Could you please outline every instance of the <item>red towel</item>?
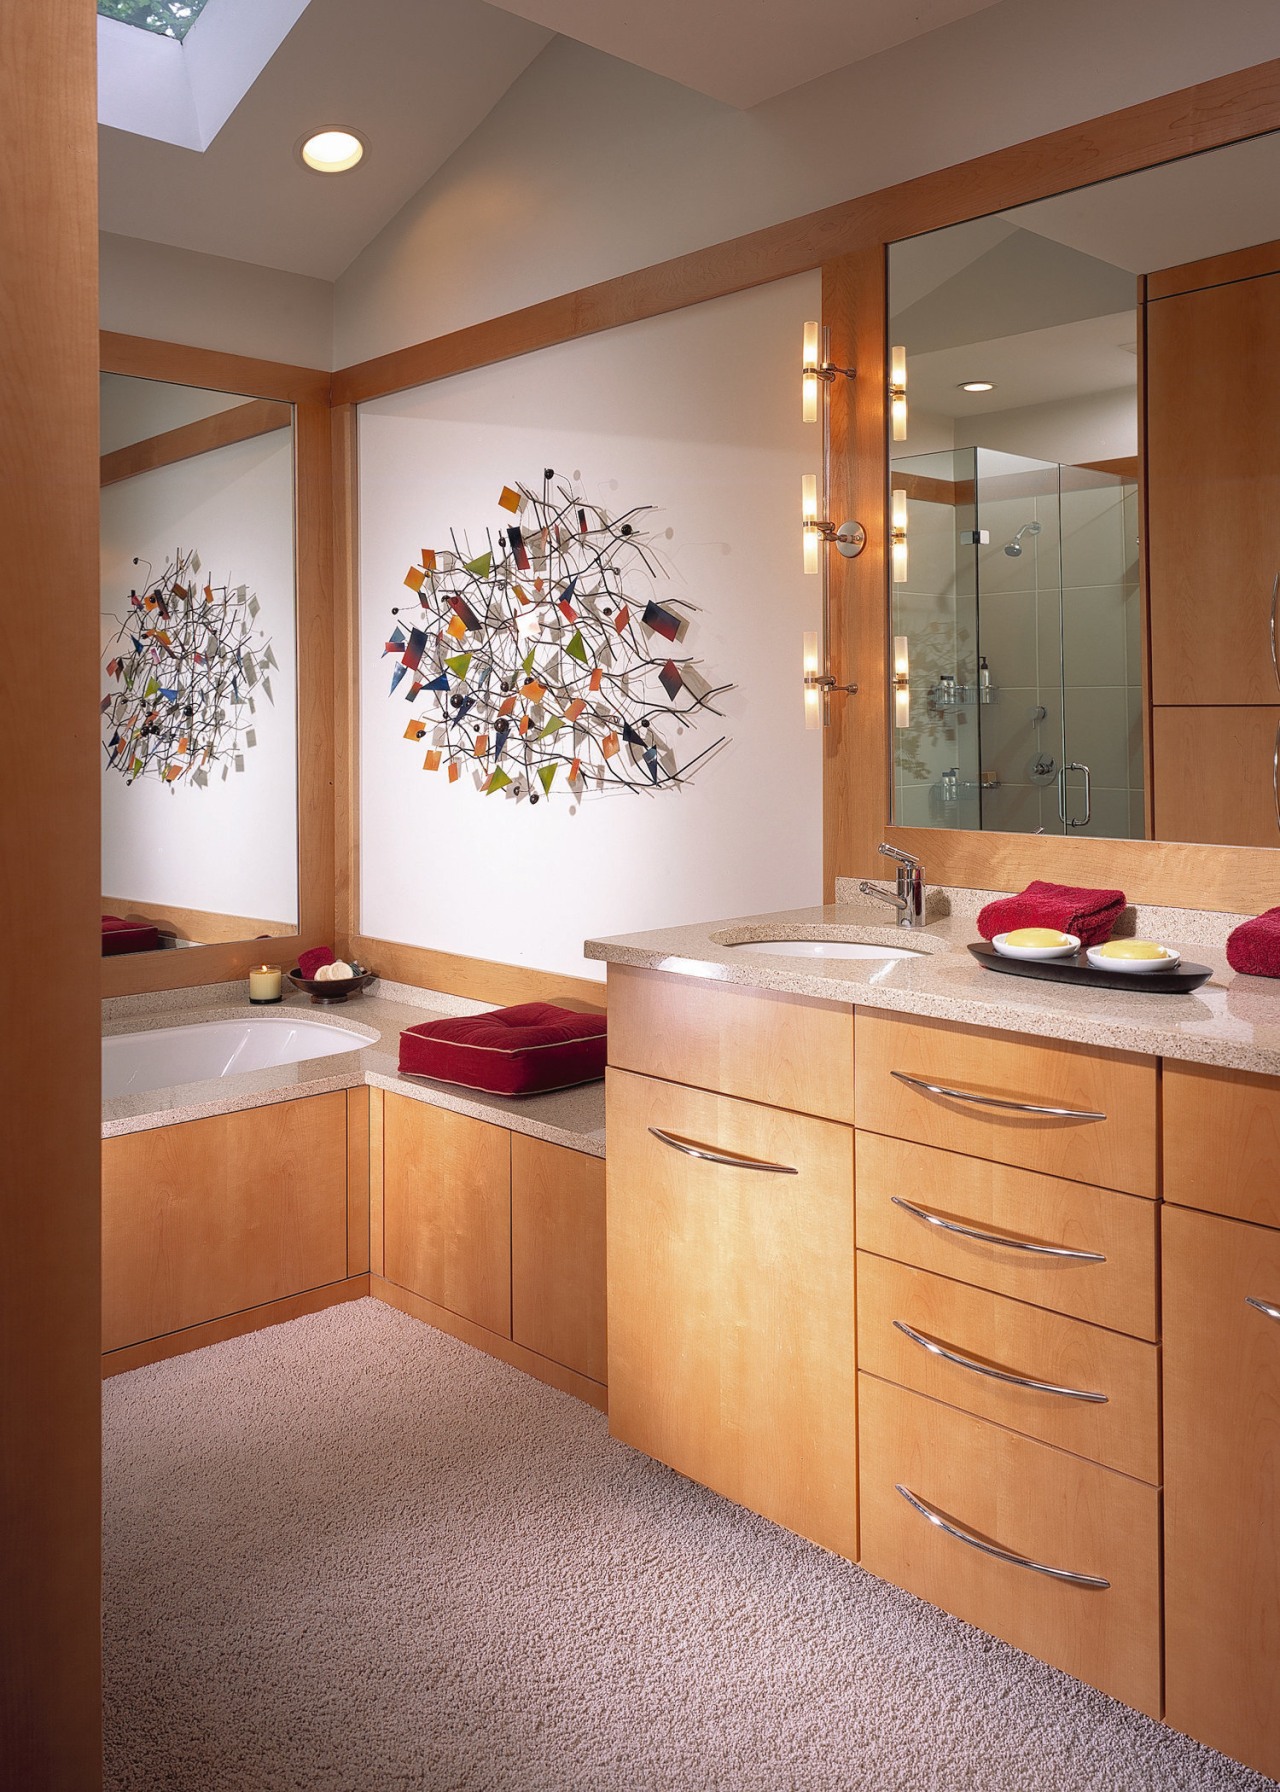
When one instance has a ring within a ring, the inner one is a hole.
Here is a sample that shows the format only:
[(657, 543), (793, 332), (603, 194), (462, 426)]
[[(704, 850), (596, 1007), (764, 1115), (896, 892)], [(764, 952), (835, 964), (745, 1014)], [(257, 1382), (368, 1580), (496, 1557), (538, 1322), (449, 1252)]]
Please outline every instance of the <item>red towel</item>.
[(305, 979), (314, 979), (316, 972), (321, 966), (336, 962), (336, 956), (332, 948), (324, 945), (301, 953), (298, 960), (298, 974)]
[(1126, 905), (1126, 895), (1120, 890), (1103, 890), (1066, 886), (1035, 880), (1018, 894), (991, 902), (982, 909), (977, 918), (978, 929), (985, 939), (1020, 928), (1033, 926), (1053, 928), (1077, 936), (1085, 946), (1099, 945), (1108, 940)]
[(1275, 907), (1240, 925), (1229, 936), (1226, 949), (1228, 963), (1237, 973), (1280, 978), (1280, 907)]

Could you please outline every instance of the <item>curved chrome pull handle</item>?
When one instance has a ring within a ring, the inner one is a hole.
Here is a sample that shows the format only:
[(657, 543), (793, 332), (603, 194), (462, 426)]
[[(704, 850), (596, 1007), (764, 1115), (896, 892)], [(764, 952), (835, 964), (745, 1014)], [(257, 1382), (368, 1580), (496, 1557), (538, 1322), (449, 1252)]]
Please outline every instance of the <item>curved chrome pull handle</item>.
[(1095, 1121), (1107, 1120), (1105, 1112), (1073, 1109), (1007, 1100), (935, 1084), (894, 1069), (890, 1076), (913, 1087), (933, 1094), (988, 1107), (1028, 1114)]
[(1280, 1306), (1266, 1302), (1254, 1297), (1245, 1297), (1246, 1304), (1257, 1310), (1270, 1319), (1280, 1322)]
[(1280, 599), (1280, 572), (1276, 573), (1271, 594), (1269, 624), (1271, 659), (1278, 686), (1280, 686), (1280, 656), (1277, 645), (1277, 606)]
[(1107, 1260), (1104, 1254), (1027, 1241), (961, 1224), (895, 1195), (890, 1197), (892, 1203), (928, 1225), (980, 1242), (1030, 1254), (1088, 1262), (1103, 1263)]
[(1024, 1377), (989, 1366), (945, 1346), (938, 1340), (917, 1331), (904, 1322), (895, 1319), (892, 1323), (895, 1328), (915, 1344), (930, 1354), (961, 1368), (997, 1381), (1030, 1391), (1093, 1403), (1108, 1403), (1109, 1398), (1105, 1393), (1083, 1390)]
[(1091, 1589), (1106, 1590), (1111, 1586), (1106, 1578), (1077, 1573), (1047, 1565), (997, 1547), (945, 1519), (940, 1513), (902, 1484), (895, 1484), (895, 1490), (908, 1504), (931, 1524), (953, 1538), (997, 1560), (1038, 1573), (1068, 1584)]
[(650, 1134), (665, 1144), (687, 1155), (706, 1161), (731, 1167), (767, 1173), (788, 1174), (799, 1174), (798, 1170), (793, 1167), (721, 1152), (698, 1142), (692, 1141), (651, 1126), (648, 1130)]
[(1278, 829), (1280, 829), (1280, 725), (1277, 725), (1273, 755), (1273, 796)]
[[(1088, 765), (1082, 762), (1072, 762), (1061, 768), (1062, 788), (1065, 792), (1065, 774), (1071, 771), (1081, 771), (1084, 776), (1084, 789), (1085, 811), (1083, 819), (1070, 818), (1067, 824), (1073, 828), (1084, 828), (1090, 825), (1092, 812), (1091, 801), (1091, 771)], [(1063, 820), (1067, 819), (1060, 803), (1060, 812)]]

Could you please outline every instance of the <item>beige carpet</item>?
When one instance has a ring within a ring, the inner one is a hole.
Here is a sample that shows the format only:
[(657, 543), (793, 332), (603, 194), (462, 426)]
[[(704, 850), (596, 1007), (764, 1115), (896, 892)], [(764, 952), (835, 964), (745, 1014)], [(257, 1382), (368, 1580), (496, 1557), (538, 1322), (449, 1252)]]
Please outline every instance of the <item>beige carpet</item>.
[(107, 1786), (132, 1792), (400, 1792), (714, 1792), (1263, 1792), (1267, 1782), (714, 1496), (609, 1439), (604, 1421), (590, 1409), (368, 1299), (111, 1380), (105, 1385)]

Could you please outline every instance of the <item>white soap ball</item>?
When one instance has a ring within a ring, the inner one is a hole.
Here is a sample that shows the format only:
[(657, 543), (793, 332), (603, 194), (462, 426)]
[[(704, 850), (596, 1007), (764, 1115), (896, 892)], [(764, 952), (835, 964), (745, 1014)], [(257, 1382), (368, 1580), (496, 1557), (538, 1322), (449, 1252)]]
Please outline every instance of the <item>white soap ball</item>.
[(352, 978), (355, 974), (352, 965), (342, 960), (337, 960), (328, 967), (330, 980), (343, 980)]

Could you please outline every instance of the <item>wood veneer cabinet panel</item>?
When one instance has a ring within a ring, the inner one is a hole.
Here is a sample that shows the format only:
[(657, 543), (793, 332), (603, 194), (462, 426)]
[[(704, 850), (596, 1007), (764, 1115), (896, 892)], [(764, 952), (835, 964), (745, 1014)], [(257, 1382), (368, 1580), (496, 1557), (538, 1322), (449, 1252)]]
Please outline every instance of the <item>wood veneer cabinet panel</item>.
[[(612, 1434), (774, 1521), (852, 1559), (856, 1556), (856, 1431), (854, 1349), (853, 1138), (849, 1128), (611, 1069), (607, 1089), (608, 1132), (609, 1407)], [(795, 1175), (724, 1165), (687, 1155), (652, 1136), (651, 1126), (725, 1155), (794, 1167)]]
[[(856, 1144), (857, 1237), (861, 1249), (1150, 1341), (1158, 1340), (1157, 1261), (1157, 1210), (1152, 1202), (1065, 1180), (861, 1131)], [(985, 1241), (947, 1228), (956, 1225), (990, 1236)], [(909, 1201), (917, 1214), (900, 1204)]]
[[(857, 1010), (856, 1113), (859, 1128), (1154, 1199), (1157, 1188), (1156, 1060), (1134, 1054), (1100, 1051), (1068, 1042), (1042, 1042), (1018, 1035)], [(985, 1105), (989, 1101), (1065, 1109), (1102, 1118), (1060, 1118), (1015, 1107)], [(931, 1093), (920, 1085), (930, 1083), (982, 1099)]]
[[(859, 1378), (860, 1407), (862, 1564), (871, 1571), (1153, 1716), (1160, 1714), (1159, 1495), (1155, 1488), (863, 1373)], [(920, 1514), (896, 1491), (899, 1484), (933, 1507), (944, 1519), (1003, 1551), (1055, 1568), (1107, 1580), (1106, 1589), (1078, 1586), (1002, 1561), (944, 1532)]]
[(1280, 1234), (1222, 1218), (1166, 1207), (1163, 1217), (1165, 1492), (1166, 1719), (1170, 1724), (1270, 1776), (1280, 1778), (1280, 1700), (1277, 1696), (1277, 1613), (1280, 1609), (1280, 1323), (1247, 1303), (1251, 1297), (1280, 1307)]
[(348, 1250), (346, 1093), (339, 1092), (132, 1134), (103, 1141), (103, 1349), (107, 1352), (346, 1278)]
[[(1280, 568), (1280, 274), (1270, 274), (1156, 300), (1146, 306), (1147, 514), (1152, 692), (1154, 704), (1275, 704), (1278, 692), (1269, 631), (1271, 586)], [(1218, 841), (1219, 834), (1200, 834), (1197, 839)]]
[(1266, 848), (1280, 847), (1280, 822), (1274, 780), (1274, 760), (1280, 732), (1280, 707), (1243, 706), (1156, 708), (1152, 714), (1154, 828), (1160, 840)]
[(405, 1096), (386, 1094), (383, 1106), (383, 1155), (382, 1226), (383, 1272), (387, 1279), (507, 1339), (511, 1335), (510, 1135), (506, 1130)]
[(1185, 1207), (1201, 1209), (1264, 1225), (1280, 1227), (1280, 1078), (1165, 1060), (1163, 1068), (1164, 1194), (1166, 1201)]
[(853, 1021), (851, 1007), (767, 990), (718, 984), (685, 976), (613, 965), (609, 969), (609, 1064), (742, 1098), (842, 1121), (853, 1119)]
[[(1159, 1483), (1159, 1359), (1155, 1345), (858, 1251), (858, 1362), (861, 1369), (1150, 1483)], [(902, 1324), (964, 1364), (934, 1354), (898, 1329)], [(1053, 1393), (1027, 1385), (1028, 1381), (1073, 1391)]]
[(516, 1133), (511, 1135), (511, 1193), (512, 1341), (603, 1383), (607, 1379), (605, 1160)]

